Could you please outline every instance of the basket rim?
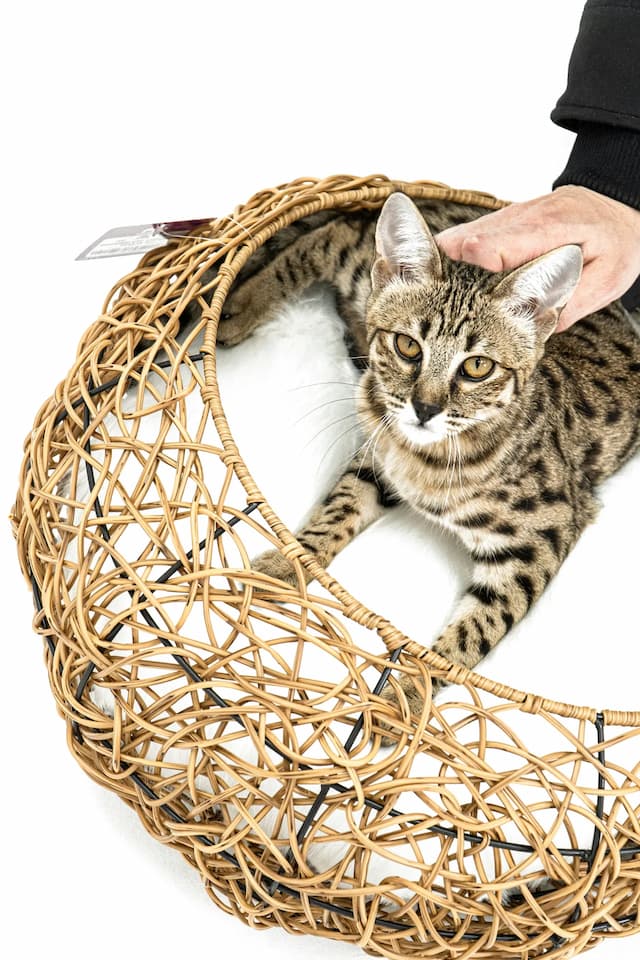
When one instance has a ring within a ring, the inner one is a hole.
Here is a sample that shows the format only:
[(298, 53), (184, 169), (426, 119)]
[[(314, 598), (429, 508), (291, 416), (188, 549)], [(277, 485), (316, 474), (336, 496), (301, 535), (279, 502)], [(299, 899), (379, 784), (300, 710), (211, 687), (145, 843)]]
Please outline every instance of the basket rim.
[(513, 702), (521, 711), (535, 714), (543, 711), (566, 718), (631, 727), (640, 726), (640, 712), (598, 708), (552, 700), (538, 694), (494, 681), (482, 674), (457, 665), (424, 647), (403, 633), (382, 615), (362, 604), (301, 547), (294, 534), (274, 511), (256, 483), (233, 437), (222, 403), (216, 371), (216, 332), (223, 305), (233, 281), (250, 256), (274, 234), (297, 219), (322, 210), (352, 207), (379, 207), (392, 192), (401, 191), (416, 199), (435, 199), (485, 207), (489, 213), (509, 204), (488, 193), (453, 188), (439, 182), (394, 180), (381, 175), (367, 177), (339, 176), (324, 178), (300, 178), (270, 191), (262, 191), (237, 208), (229, 219), (239, 221), (244, 211), (251, 210), (254, 216), (257, 204), (264, 206), (263, 227), (243, 240), (241, 250), (234, 255), (230, 267), (225, 263), (207, 315), (203, 361), (205, 385), (203, 400), (208, 406), (226, 453), (233, 458), (234, 471), (252, 501), (258, 501), (258, 509), (284, 547), (287, 556), (297, 558), (312, 573), (314, 578), (338, 600), (346, 617), (376, 631), (390, 652), (402, 647), (402, 656), (418, 657), (435, 668), (449, 670), (452, 680), (458, 683), (467, 683), (502, 699)]

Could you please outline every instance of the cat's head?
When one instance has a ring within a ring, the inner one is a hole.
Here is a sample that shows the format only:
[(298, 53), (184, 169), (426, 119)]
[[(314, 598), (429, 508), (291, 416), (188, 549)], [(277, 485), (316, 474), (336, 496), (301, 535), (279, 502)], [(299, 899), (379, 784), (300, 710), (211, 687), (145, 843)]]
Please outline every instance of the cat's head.
[(418, 208), (405, 194), (395, 193), (388, 198), (379, 216), (376, 232), (376, 258), (372, 268), (372, 290), (367, 309), (367, 334), (369, 339), (370, 383), (395, 429), (414, 446), (422, 447), (483, 424), (497, 422), (523, 390), (544, 351), (545, 342), (556, 327), (560, 312), (571, 296), (581, 275), (582, 257), (579, 245), (563, 246), (507, 274), (496, 274), (448, 259), (439, 250)]

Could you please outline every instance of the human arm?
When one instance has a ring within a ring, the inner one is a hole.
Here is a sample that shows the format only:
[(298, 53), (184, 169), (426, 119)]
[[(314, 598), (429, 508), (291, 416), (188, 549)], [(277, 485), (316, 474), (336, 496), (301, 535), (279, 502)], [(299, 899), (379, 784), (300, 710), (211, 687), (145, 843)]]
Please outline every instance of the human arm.
[[(453, 258), (467, 260), (493, 270), (511, 269), (561, 244), (578, 243), (582, 245), (586, 268), (575, 295), (562, 313), (559, 331), (625, 293), (640, 273), (640, 72), (637, 67), (640, 50), (640, 0), (588, 0), (570, 63), (567, 88), (552, 114), (552, 120), (578, 133), (567, 166), (555, 183), (553, 193), (509, 207), (468, 224), (444, 232), (436, 239), (443, 250)], [(625, 300), (629, 306), (640, 305), (640, 284), (630, 291)]]

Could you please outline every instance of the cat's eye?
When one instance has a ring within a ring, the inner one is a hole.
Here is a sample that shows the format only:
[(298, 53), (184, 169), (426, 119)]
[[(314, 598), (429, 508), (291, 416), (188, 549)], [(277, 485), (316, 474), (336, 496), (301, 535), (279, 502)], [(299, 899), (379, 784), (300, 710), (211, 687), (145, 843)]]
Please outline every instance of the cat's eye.
[(403, 359), (415, 362), (420, 359), (422, 352), (421, 348), (417, 341), (405, 334), (395, 334), (394, 339), (394, 343), (396, 351)]
[(489, 376), (493, 371), (495, 367), (495, 362), (487, 357), (479, 356), (473, 356), (467, 358), (462, 364), (460, 368), (460, 373), (464, 378), (476, 381), (482, 380)]

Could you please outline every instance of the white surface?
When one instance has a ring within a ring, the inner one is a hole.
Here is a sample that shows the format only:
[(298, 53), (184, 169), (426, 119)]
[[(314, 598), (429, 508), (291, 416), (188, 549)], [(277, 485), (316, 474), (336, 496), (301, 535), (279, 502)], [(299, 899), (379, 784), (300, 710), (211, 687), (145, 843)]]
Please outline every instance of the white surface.
[[(13, 7), (4, 34), (3, 89), (9, 93), (4, 130), (3, 298), (5, 341), (3, 502), (8, 510), (15, 494), (21, 447), (37, 409), (69, 368), (79, 336), (98, 313), (108, 289), (135, 261), (73, 262), (77, 252), (110, 226), (226, 213), (258, 189), (303, 175), (382, 172), (402, 178), (432, 178), (517, 199), (545, 191), (565, 161), (572, 137), (548, 121), (548, 114), (561, 92), (582, 2), (539, 2), (523, 35), (518, 5), (502, 2), (433, 4), (326, 4), (314, 9), (277, 1), (218, 9), (216, 4), (111, 3), (104, 13), (78, 3)], [(97, 960), (119, 954), (133, 957), (149, 950), (147, 922), (163, 918), (162, 938), (151, 947), (158, 958), (229, 949), (240, 960), (261, 949), (266, 956), (293, 957), (303, 945), (307, 956), (363, 956), (358, 949), (313, 938), (298, 941), (277, 930), (259, 935), (212, 907), (195, 872), (175, 854), (150, 839), (125, 805), (90, 782), (69, 756), (41, 661), (41, 642), (30, 632), (31, 604), (8, 532), (2, 542), (5, 601), (4, 711), (4, 864), (6, 917), (0, 935), (8, 955), (62, 957), (72, 949), (86, 949)], [(601, 519), (586, 534), (536, 612), (536, 648), (527, 650), (524, 623), (485, 670), (533, 690), (563, 699), (626, 706), (623, 684), (637, 672), (636, 607), (637, 462), (608, 485)], [(383, 577), (367, 533), (336, 561), (335, 572), (355, 594), (409, 630), (423, 608), (407, 601), (408, 564)], [(429, 583), (446, 616), (448, 600), (464, 581), (464, 560), (440, 536), (429, 539), (439, 581)], [(602, 944), (592, 956), (606, 960), (637, 956), (637, 938)], [(379, 526), (387, 550), (405, 543), (409, 520), (400, 516)], [(618, 675), (594, 656), (603, 646), (625, 669)], [(276, 503), (276, 479), (258, 474), (257, 480)]]

